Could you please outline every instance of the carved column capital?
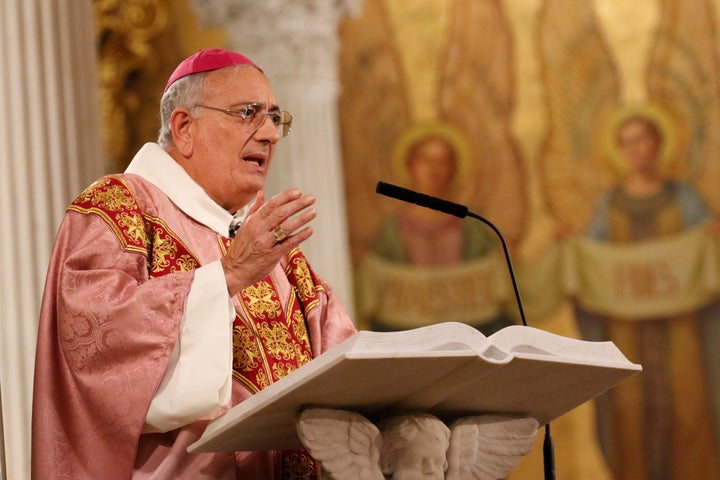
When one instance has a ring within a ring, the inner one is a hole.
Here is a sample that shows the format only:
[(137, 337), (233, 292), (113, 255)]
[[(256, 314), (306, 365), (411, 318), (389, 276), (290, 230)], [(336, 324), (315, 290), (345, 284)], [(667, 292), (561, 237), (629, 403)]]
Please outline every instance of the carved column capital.
[(271, 79), (280, 79), (287, 77), (309, 79), (317, 79), (319, 72), (335, 73), (335, 59), (339, 45), (336, 32), (339, 21), (345, 16), (359, 12), (361, 0), (265, 0), (261, 2), (254, 0), (190, 0), (199, 18), (210, 26), (221, 26), (227, 33), (234, 48), (241, 50), (264, 68)]

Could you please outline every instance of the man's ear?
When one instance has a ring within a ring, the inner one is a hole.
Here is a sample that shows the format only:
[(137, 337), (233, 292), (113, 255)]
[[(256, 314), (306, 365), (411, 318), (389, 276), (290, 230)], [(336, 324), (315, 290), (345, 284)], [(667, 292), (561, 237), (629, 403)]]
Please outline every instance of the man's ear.
[(187, 108), (176, 108), (171, 115), (170, 124), (175, 147), (183, 156), (187, 157), (191, 156), (193, 150), (194, 130), (194, 119)]

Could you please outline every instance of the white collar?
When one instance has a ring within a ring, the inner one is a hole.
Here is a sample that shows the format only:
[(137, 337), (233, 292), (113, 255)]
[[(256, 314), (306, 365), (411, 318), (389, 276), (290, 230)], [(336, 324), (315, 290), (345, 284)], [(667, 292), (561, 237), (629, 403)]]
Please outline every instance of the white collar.
[(139, 176), (153, 184), (165, 193), (176, 206), (193, 219), (206, 226), (222, 236), (228, 236), (230, 224), (243, 221), (249, 208), (248, 204), (233, 215), (215, 202), (164, 149), (155, 143), (146, 143), (137, 153), (125, 171)]

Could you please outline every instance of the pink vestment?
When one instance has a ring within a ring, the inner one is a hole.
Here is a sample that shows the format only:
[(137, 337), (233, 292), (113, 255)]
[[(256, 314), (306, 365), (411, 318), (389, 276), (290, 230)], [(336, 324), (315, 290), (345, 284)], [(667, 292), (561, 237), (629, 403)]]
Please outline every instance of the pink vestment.
[[(188, 454), (185, 448), (199, 437), (208, 421), (252, 394), (241, 382), (233, 381), (231, 404), (208, 414), (205, 418), (166, 433), (141, 434), (149, 406), (164, 375), (180, 329), (186, 299), (194, 277), (194, 268), (220, 259), (222, 241), (216, 232), (186, 215), (160, 189), (137, 175), (125, 174), (105, 178), (80, 196), (68, 210), (59, 230), (48, 271), (38, 334), (33, 411), (32, 444), (32, 475), (35, 480), (55, 478), (68, 479), (267, 479), (280, 478), (275, 452), (250, 452), (207, 454)], [(355, 327), (330, 290), (324, 283), (305, 319), (314, 357), (355, 332)], [(286, 276), (284, 261), (270, 273), (283, 307), (297, 294)], [(176, 250), (165, 250), (162, 235), (171, 236), (196, 259), (175, 258)], [(166, 274), (157, 277), (151, 274), (168, 259), (173, 260)], [(232, 300), (239, 313), (242, 309), (237, 298)]]

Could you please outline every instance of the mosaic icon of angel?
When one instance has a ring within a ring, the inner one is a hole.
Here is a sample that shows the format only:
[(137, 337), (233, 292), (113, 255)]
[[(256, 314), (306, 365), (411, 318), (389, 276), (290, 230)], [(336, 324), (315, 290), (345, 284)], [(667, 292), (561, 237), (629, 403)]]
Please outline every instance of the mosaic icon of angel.
[[(522, 155), (512, 127), (515, 96), (513, 44), (509, 20), (500, 0), (439, 2), (432, 0), (393, 2), (366, 0), (360, 15), (345, 22), (341, 30), (343, 49), (340, 55), (342, 92), (339, 101), (346, 192), (353, 262), (358, 266), (357, 292), (358, 318), (374, 330), (394, 330), (412, 328), (439, 321), (459, 321), (475, 326), (487, 335), (515, 321), (516, 306), (510, 302), (505, 277), (486, 262), (502, 256), (499, 242), (487, 225), (377, 196), (375, 186), (380, 180), (465, 205), (496, 224), (512, 251), (525, 235), (529, 211)], [(454, 293), (452, 300), (440, 290)]]
[[(608, 283), (607, 297), (651, 296), (662, 288), (668, 291), (657, 299), (681, 298), (688, 291), (702, 300), (682, 309), (668, 302), (662, 311), (623, 310), (607, 313), (613, 306), (610, 301), (576, 302), (575, 319), (584, 339), (611, 339), (635, 362), (643, 364), (645, 382), (636, 379), (597, 400), (598, 437), (613, 475), (617, 478), (716, 478), (720, 473), (717, 437), (720, 427), (719, 378), (713, 366), (720, 362), (717, 345), (720, 334), (719, 304), (694, 277), (676, 274), (692, 262), (677, 262), (675, 253), (651, 258), (650, 244), (672, 251), (670, 241), (684, 242), (691, 233), (713, 233), (720, 208), (720, 190), (716, 186), (720, 168), (720, 74), (717, 64), (717, 11), (710, 0), (680, 0), (629, 2), (586, 0), (545, 0), (539, 17), (539, 53), (544, 74), (545, 107), (548, 113), (545, 141), (538, 158), (545, 202), (563, 234), (581, 234), (605, 248), (604, 263), (618, 262)], [(704, 254), (704, 247), (694, 249), (693, 263)], [(620, 254), (630, 251), (633, 256), (623, 264)], [(622, 11), (634, 21), (624, 21), (615, 15)], [(672, 399), (686, 399), (682, 405)]]

